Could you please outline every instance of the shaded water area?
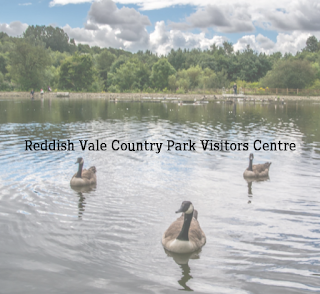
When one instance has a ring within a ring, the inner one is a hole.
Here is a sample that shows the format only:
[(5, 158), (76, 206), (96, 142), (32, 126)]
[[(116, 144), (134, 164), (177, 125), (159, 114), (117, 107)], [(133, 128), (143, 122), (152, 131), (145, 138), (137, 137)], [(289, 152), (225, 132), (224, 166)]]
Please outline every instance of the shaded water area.
[[(0, 283), (3, 293), (174, 293), (180, 290), (193, 291), (197, 293), (311, 293), (320, 291), (320, 104), (308, 102), (280, 104), (237, 103), (237, 105), (211, 102), (203, 105), (180, 105), (172, 103), (130, 102), (113, 103), (102, 99), (75, 100), (71, 99), (17, 100), (2, 99), (0, 103)], [(175, 213), (183, 200), (191, 200), (199, 214), (198, 219), (207, 239), (206, 246), (191, 256), (177, 256), (164, 251), (161, 242), (161, 235), (177, 217)], [(71, 189), (69, 183), (77, 168), (75, 162), (79, 156), (84, 158), (85, 168), (96, 165), (98, 185), (91, 189)], [(271, 160), (270, 179), (263, 181), (247, 182), (242, 175), (247, 166), (250, 151), (254, 153), (254, 164)], [(25, 151), (25, 140), (41, 143), (54, 140), (74, 142), (74, 151)], [(135, 142), (163, 142), (162, 151), (112, 151), (111, 144), (115, 139), (122, 143)], [(212, 140), (213, 144), (225, 140), (236, 143), (248, 142), (248, 151), (204, 151), (199, 140)], [(268, 143), (282, 141), (296, 144), (296, 151), (256, 151), (252, 145), (255, 140)], [(107, 143), (107, 151), (82, 151), (78, 140), (98, 141)], [(167, 140), (178, 142), (195, 142), (195, 151), (167, 151)]]

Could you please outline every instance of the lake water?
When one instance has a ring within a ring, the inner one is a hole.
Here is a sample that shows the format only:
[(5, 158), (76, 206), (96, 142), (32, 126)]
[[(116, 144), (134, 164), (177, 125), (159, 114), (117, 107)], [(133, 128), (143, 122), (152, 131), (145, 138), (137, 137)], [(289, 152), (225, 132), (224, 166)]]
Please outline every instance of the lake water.
[[(0, 103), (0, 278), (1, 292), (8, 293), (176, 293), (180, 290), (192, 290), (199, 293), (311, 293), (320, 291), (320, 104), (311, 102), (279, 104), (245, 103), (231, 104), (212, 102), (202, 105), (180, 105), (172, 103), (130, 102), (113, 103), (106, 100), (73, 99), (15, 100), (3, 99)], [(175, 213), (183, 200), (191, 200), (199, 214), (198, 219), (208, 241), (201, 251), (191, 256), (172, 256), (164, 250), (161, 244), (162, 234), (177, 217)], [(68, 185), (77, 168), (75, 162), (79, 156), (84, 158), (84, 168), (96, 165), (98, 185), (92, 189), (74, 190)], [(242, 175), (247, 166), (250, 152), (254, 153), (254, 163), (272, 162), (269, 180), (247, 183)], [(26, 140), (38, 143), (55, 140), (74, 143), (74, 151), (25, 151)], [(113, 151), (111, 145), (114, 140), (119, 140), (120, 144), (140, 142), (163, 143), (161, 151)], [(204, 151), (199, 140), (211, 140), (214, 144), (226, 140), (231, 143), (248, 143), (248, 151)], [(256, 139), (265, 143), (280, 142), (295, 143), (296, 151), (255, 151), (253, 144)], [(196, 151), (168, 151), (168, 139), (176, 143), (193, 142)], [(82, 151), (79, 141), (107, 143), (107, 151)]]

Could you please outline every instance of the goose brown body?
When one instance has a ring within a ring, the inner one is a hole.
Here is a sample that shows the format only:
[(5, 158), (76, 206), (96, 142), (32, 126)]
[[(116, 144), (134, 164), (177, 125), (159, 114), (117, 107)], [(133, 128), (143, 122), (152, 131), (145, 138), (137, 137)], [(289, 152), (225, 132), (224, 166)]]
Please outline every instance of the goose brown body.
[(268, 177), (269, 173), (269, 169), (271, 164), (271, 162), (267, 162), (263, 164), (259, 164), (255, 165), (252, 164), (254, 158), (252, 152), (249, 156), (249, 165), (247, 169), (244, 172), (243, 176), (246, 178), (261, 178)]
[(70, 183), (71, 186), (76, 187), (87, 186), (96, 184), (96, 170), (95, 166), (90, 167), (88, 170), (84, 169), (83, 170), (83, 166), (84, 162), (82, 158), (80, 158), (82, 157), (78, 158), (76, 163), (80, 163), (79, 164), (78, 172), (74, 174), (74, 175), (71, 180)]
[[(178, 219), (173, 222), (165, 232), (162, 237), (162, 244), (165, 249), (171, 252), (178, 253), (191, 253), (199, 249), (206, 244), (206, 237), (200, 226), (200, 225), (196, 217), (197, 217), (198, 213), (197, 212), (194, 214), (192, 203), (190, 201), (190, 206), (192, 211), (190, 213), (190, 207), (186, 212), (180, 210), (177, 212), (184, 212)], [(184, 238), (183, 236), (182, 231), (186, 229), (186, 234)]]

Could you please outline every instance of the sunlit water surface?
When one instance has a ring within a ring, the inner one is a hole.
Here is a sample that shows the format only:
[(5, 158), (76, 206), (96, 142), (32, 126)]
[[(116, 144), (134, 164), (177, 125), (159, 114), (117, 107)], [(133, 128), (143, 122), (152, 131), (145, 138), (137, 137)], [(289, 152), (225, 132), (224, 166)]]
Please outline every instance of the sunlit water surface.
[[(192, 290), (198, 293), (310, 293), (320, 291), (320, 104), (296, 102), (283, 104), (240, 103), (233, 105), (212, 102), (202, 105), (179, 105), (172, 103), (128, 102), (114, 103), (104, 100), (10, 100), (3, 99), (0, 103), (0, 281), (2, 293), (175, 293), (179, 290)], [(175, 212), (184, 200), (191, 200), (199, 213), (199, 222), (207, 237), (207, 242), (202, 251), (188, 258), (168, 255), (161, 245), (161, 235), (177, 216)], [(68, 183), (78, 167), (74, 164), (78, 156), (84, 157), (86, 167), (96, 165), (98, 184), (91, 190), (73, 190)], [(254, 153), (256, 163), (271, 161), (270, 180), (248, 183), (241, 176), (247, 166), (250, 151)], [(41, 143), (45, 140), (72, 140), (76, 151), (25, 151), (25, 140)], [(122, 142), (160, 142), (164, 144), (160, 153), (149, 151), (112, 151), (109, 144), (116, 139)], [(250, 143), (248, 151), (203, 151), (200, 143), (202, 139)], [(296, 151), (255, 151), (252, 144), (257, 138), (265, 142), (283, 141), (297, 144)], [(84, 139), (108, 143), (108, 151), (81, 151), (79, 141)], [(196, 141), (196, 151), (167, 151), (167, 140), (178, 142)]]

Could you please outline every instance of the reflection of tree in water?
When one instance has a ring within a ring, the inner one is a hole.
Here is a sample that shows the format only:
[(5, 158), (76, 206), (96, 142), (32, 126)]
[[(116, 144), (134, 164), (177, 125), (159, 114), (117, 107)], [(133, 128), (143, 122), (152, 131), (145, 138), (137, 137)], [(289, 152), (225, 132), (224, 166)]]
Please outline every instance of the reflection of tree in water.
[(180, 267), (182, 271), (182, 276), (180, 280), (178, 280), (178, 283), (184, 288), (179, 290), (190, 291), (194, 291), (187, 284), (188, 281), (193, 278), (190, 273), (191, 273), (191, 270), (188, 264), (189, 260), (192, 259), (198, 259), (200, 258), (199, 254), (201, 251), (201, 249), (192, 253), (188, 254), (179, 254), (170, 252), (165, 249), (164, 249), (167, 255), (173, 258), (173, 259)]
[(70, 187), (76, 192), (77, 192), (79, 198), (78, 201), (78, 218), (82, 218), (83, 214), (85, 210), (86, 200), (85, 194), (88, 194), (95, 189), (96, 186), (94, 184), (93, 186), (79, 187)]

